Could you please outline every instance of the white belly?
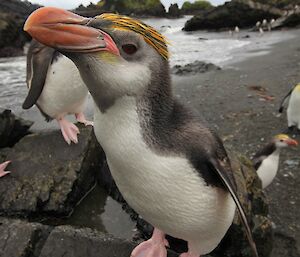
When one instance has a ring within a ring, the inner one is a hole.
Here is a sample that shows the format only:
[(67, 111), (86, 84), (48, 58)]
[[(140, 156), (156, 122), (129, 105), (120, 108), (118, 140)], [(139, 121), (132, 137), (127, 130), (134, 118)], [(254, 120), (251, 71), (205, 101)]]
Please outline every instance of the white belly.
[(279, 164), (279, 152), (274, 152), (274, 153), (267, 157), (262, 163), (257, 171), (257, 173), (262, 182), (262, 188), (265, 188), (271, 184), (277, 173)]
[(294, 90), (291, 96), (287, 110), (288, 124), (289, 128), (291, 126), (297, 126), (300, 130), (300, 92)]
[(134, 99), (127, 97), (119, 100), (108, 111), (103, 114), (97, 109), (95, 113), (95, 133), (106, 154), (110, 169), (118, 187), (129, 205), (145, 219), (154, 226), (175, 237), (187, 240), (193, 244), (201, 254), (209, 253), (217, 246), (231, 224), (234, 216), (235, 205), (230, 195), (221, 189), (208, 186), (184, 156), (167, 156), (153, 152), (143, 141)]
[(47, 78), (42, 92), (37, 102), (43, 111), (52, 118), (56, 118), (65, 115), (69, 113), (77, 113), (83, 111), (85, 101), (87, 97), (88, 91), (80, 76), (80, 75), (75, 65), (68, 58), (63, 56), (58, 59), (54, 64), (50, 66), (47, 74)]

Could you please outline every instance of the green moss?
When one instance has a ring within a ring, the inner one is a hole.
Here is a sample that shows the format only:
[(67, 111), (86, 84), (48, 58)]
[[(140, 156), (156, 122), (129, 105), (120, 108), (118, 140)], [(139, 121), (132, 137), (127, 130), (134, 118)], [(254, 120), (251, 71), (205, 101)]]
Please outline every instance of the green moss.
[(185, 11), (190, 11), (201, 10), (205, 10), (209, 9), (213, 7), (210, 2), (203, 0), (197, 0), (193, 3), (192, 3), (188, 1), (184, 2), (183, 7), (182, 5), (182, 10)]

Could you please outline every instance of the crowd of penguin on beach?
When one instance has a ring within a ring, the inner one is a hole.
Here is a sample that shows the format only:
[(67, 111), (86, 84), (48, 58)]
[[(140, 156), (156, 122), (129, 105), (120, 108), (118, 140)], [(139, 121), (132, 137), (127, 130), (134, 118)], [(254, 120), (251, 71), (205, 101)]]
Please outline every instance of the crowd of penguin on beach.
[[(121, 193), (130, 206), (155, 228), (152, 237), (139, 245), (133, 250), (131, 257), (166, 257), (168, 244), (165, 234), (188, 241), (188, 251), (179, 257), (198, 257), (214, 250), (224, 236), (232, 222), (237, 208), (254, 256), (259, 256), (242, 206), (237, 196), (236, 187), (229, 159), (222, 142), (216, 133), (199, 121), (197, 116), (173, 97), (170, 76), (168, 60), (167, 42), (161, 34), (153, 28), (135, 19), (115, 14), (103, 14), (94, 18), (86, 18), (58, 8), (44, 7), (32, 12), (24, 26), (24, 30), (31, 35), (33, 39), (27, 52), (27, 80), (28, 94), (23, 104), (24, 110), (36, 105), (47, 121), (54, 120), (58, 122), (63, 138), (67, 144), (77, 143), (79, 130), (76, 125), (66, 119), (65, 115), (74, 114), (77, 121), (89, 126), (93, 126), (97, 140), (103, 148), (113, 177)], [(252, 157), (253, 164), (262, 183), (262, 188), (269, 186), (277, 174), (281, 149), (290, 146), (297, 146), (299, 142), (285, 134), (278, 134)], [(284, 104), (289, 100), (287, 109), (288, 129), (300, 129), (300, 82), (284, 98), (278, 111), (283, 112)], [(95, 102), (94, 121), (88, 121), (82, 112), (89, 92)], [(0, 164), (0, 177), (8, 178), (10, 160)], [(264, 25), (265, 21), (255, 26)]]

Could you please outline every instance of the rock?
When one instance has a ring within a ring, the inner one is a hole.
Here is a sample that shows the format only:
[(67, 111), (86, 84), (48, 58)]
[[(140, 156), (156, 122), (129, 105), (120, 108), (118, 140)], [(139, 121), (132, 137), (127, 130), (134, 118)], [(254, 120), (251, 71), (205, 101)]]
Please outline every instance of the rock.
[(182, 6), (181, 10), (182, 14), (187, 15), (194, 15), (199, 14), (206, 11), (211, 10), (214, 8), (210, 2), (205, 0), (196, 0), (196, 1), (192, 3), (188, 1), (185, 1)]
[[(127, 256), (129, 257), (131, 252), (136, 245), (135, 243), (125, 240), (117, 239), (105, 234), (89, 229), (75, 229), (69, 226), (61, 226), (55, 228), (51, 233), (43, 248), (39, 257), (108, 257), (123, 257)], [(167, 257), (176, 257), (177, 255), (170, 252)]]
[[(230, 153), (229, 156), (231, 160), (232, 167), (235, 171), (234, 175), (236, 180), (240, 199), (249, 221), (260, 257), (267, 257), (271, 254), (273, 239), (272, 226), (271, 221), (268, 217), (268, 204), (262, 190), (261, 183), (252, 165), (251, 161), (244, 157)], [(210, 255), (213, 257), (225, 256), (236, 257), (252, 257), (253, 255), (247, 239), (245, 233), (243, 226), (240, 222), (238, 214), (237, 213), (232, 225), (220, 244)], [(110, 174), (109, 169), (105, 162), (99, 173), (99, 179), (104, 185), (110, 196), (119, 201), (123, 204), (124, 208), (137, 223), (138, 233), (135, 238), (137, 241), (149, 239), (154, 228), (148, 223), (139, 217), (137, 213), (126, 203), (116, 186)], [(167, 236), (171, 249), (177, 253), (181, 253), (187, 251), (187, 245), (185, 241), (168, 236)]]
[(23, 48), (26, 42), (30, 41), (30, 37), (23, 31), (24, 22), (31, 12), (40, 7), (39, 5), (33, 5), (27, 1), (13, 0), (1, 0), (0, 3), (0, 57), (6, 57), (22, 55), (23, 53)]
[(240, 28), (249, 28), (254, 26), (256, 22), (265, 19), (270, 20), (274, 18), (275, 19), (283, 15), (283, 11), (272, 7), (254, 2), (250, 0), (233, 0), (215, 8), (195, 16), (191, 19), (187, 21), (183, 29), (187, 31), (202, 30), (212, 30), (227, 29), (231, 29), (237, 26)]
[(23, 137), (29, 133), (28, 129), (32, 126), (33, 122), (24, 120), (24, 119), (16, 117), (10, 110), (1, 110), (0, 108), (0, 148), (7, 147), (11, 147), (15, 144)]
[(216, 70), (220, 70), (221, 68), (211, 63), (207, 63), (200, 61), (196, 61), (190, 64), (187, 64), (183, 66), (179, 65), (175, 65), (171, 70), (172, 73), (178, 75), (194, 75), (198, 73), (203, 73), (209, 71)]
[(39, 250), (42, 243), (47, 238), (50, 231), (49, 227), (36, 223), (29, 223), (24, 221), (0, 218), (0, 257), (17, 257), (34, 256), (38, 257)]
[(179, 18), (181, 15), (181, 13), (177, 3), (173, 4), (171, 4), (168, 11), (168, 17), (175, 18)]
[(117, 1), (113, 0), (101, 0), (95, 5), (91, 3), (90, 5), (85, 8), (81, 5), (75, 10), (75, 12), (82, 15), (84, 14), (87, 16), (94, 16), (104, 12), (110, 12), (119, 13), (125, 15), (146, 17), (144, 16), (165, 17), (166, 15), (166, 11), (160, 0), (142, 1), (135, 0), (129, 1), (121, 0)]
[(79, 144), (67, 145), (62, 136), (60, 131), (56, 131), (40, 134), (34, 134), (26, 136), (11, 149), (6, 152), (6, 159), (13, 161), (8, 168), (13, 172), (11, 174), (1, 179), (0, 196), (0, 213), (7, 215), (34, 215), (36, 216), (48, 214), (56, 215), (65, 215), (70, 213), (76, 204), (91, 188), (95, 182), (95, 175), (98, 170), (103, 159), (103, 152), (94, 135), (91, 127), (80, 126)]

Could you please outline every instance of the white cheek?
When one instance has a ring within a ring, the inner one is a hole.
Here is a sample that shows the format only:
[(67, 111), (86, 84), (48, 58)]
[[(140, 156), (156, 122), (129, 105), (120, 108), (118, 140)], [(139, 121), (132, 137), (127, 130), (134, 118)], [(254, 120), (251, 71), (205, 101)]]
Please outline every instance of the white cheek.
[(97, 72), (97, 76), (99, 77), (98, 81), (102, 81), (102, 83), (109, 84), (110, 89), (116, 92), (127, 94), (136, 94), (140, 92), (149, 85), (151, 77), (151, 73), (150, 69), (145, 65), (137, 64), (135, 63), (123, 62), (121, 63), (100, 65), (103, 67), (99, 67), (102, 72)]
[(279, 142), (281, 141), (277, 142), (276, 141), (276, 146), (279, 148), (283, 148), (288, 146), (287, 143), (283, 142)]

